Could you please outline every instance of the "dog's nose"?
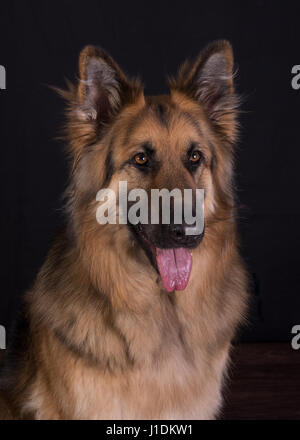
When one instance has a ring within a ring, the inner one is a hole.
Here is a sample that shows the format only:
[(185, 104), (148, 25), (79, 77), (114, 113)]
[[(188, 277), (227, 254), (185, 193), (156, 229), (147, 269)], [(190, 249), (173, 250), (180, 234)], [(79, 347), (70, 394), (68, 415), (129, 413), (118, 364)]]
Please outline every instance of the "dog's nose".
[(171, 224), (169, 230), (173, 240), (179, 243), (183, 241), (186, 237), (185, 226), (180, 224), (173, 224), (172, 226)]
[(196, 235), (192, 235), (188, 234), (187, 228), (187, 224), (172, 224), (168, 226), (167, 233), (165, 237), (168, 241), (169, 247), (187, 247), (194, 248), (198, 246), (203, 237), (203, 233)]

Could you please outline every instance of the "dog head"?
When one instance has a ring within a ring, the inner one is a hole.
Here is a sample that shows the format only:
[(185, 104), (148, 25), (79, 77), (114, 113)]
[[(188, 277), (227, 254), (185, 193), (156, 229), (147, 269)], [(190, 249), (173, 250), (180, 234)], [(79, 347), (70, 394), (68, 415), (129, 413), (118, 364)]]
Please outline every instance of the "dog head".
[[(154, 267), (158, 269), (166, 291), (183, 290), (187, 285), (192, 265), (191, 249), (197, 248), (212, 223), (231, 216), (233, 208), (232, 183), (232, 167), (233, 145), (237, 135), (236, 121), (237, 101), (233, 85), (233, 57), (231, 45), (225, 41), (219, 41), (208, 46), (193, 63), (186, 62), (180, 69), (177, 76), (169, 80), (170, 92), (167, 96), (145, 97), (140, 81), (129, 79), (109, 55), (99, 48), (88, 46), (80, 53), (79, 66), (80, 80), (78, 86), (72, 88), (67, 96), (70, 104), (68, 134), (73, 160), (73, 182), (70, 193), (75, 228), (80, 228), (84, 218), (92, 213), (96, 225), (95, 205), (96, 194), (102, 187), (114, 190), (118, 225), (105, 225), (105, 229), (110, 228), (109, 234), (120, 234), (129, 241), (133, 240), (145, 251)], [(152, 189), (174, 191), (191, 190), (191, 211), (195, 214), (197, 189), (204, 189), (204, 215), (205, 229), (193, 235), (187, 234), (188, 227), (183, 216), (175, 222), (173, 214), (175, 204), (170, 204), (170, 222), (162, 222), (162, 203), (158, 209), (158, 221), (152, 223), (153, 206), (149, 203)], [(149, 196), (147, 208), (147, 221), (118, 223), (120, 213), (119, 182), (126, 182), (128, 191), (139, 189)], [(97, 229), (104, 226), (97, 224)]]

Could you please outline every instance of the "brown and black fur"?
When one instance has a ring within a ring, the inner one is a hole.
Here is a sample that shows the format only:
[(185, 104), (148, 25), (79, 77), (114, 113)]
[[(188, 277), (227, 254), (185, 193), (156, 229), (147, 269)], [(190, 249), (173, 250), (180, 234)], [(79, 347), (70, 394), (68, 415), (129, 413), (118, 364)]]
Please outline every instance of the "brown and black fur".
[[(100, 49), (88, 46), (82, 51), (79, 61), (80, 82), (63, 95), (68, 102), (67, 143), (72, 162), (71, 179), (67, 194), (68, 226), (57, 238), (32, 288), (25, 296), (21, 335), (2, 386), (2, 395), (12, 418), (57, 419), (211, 419), (218, 417), (222, 401), (222, 390), (232, 339), (238, 326), (245, 317), (247, 298), (247, 275), (239, 255), (236, 231), (233, 172), (234, 144), (237, 137), (237, 100), (233, 85), (233, 56), (229, 42), (221, 41), (209, 45), (194, 63), (185, 63), (176, 78), (170, 79), (170, 95), (145, 98), (140, 82), (129, 80), (109, 55)], [(189, 283), (185, 291), (168, 293), (164, 290), (159, 274), (143, 240), (144, 234), (152, 242), (168, 248), (170, 237), (159, 226), (148, 226), (144, 231), (119, 224), (99, 225), (96, 220), (96, 194), (102, 186), (117, 189), (119, 180), (127, 180), (129, 188), (193, 188), (205, 188), (205, 232), (193, 245), (193, 267)], [(141, 149), (151, 156), (151, 167), (142, 171), (133, 165), (131, 159)], [(201, 151), (202, 163), (192, 171), (187, 164), (188, 151), (195, 146)]]

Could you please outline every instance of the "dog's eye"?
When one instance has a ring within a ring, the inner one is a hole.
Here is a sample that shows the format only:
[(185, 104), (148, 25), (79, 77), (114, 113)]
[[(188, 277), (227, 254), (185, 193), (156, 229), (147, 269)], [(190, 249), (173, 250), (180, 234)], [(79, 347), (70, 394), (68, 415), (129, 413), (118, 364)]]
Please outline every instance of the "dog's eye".
[(138, 165), (146, 165), (148, 161), (148, 159), (145, 153), (142, 152), (137, 154), (134, 157), (134, 162)]
[(189, 159), (192, 164), (196, 164), (199, 163), (202, 157), (202, 155), (199, 150), (194, 150), (190, 155)]

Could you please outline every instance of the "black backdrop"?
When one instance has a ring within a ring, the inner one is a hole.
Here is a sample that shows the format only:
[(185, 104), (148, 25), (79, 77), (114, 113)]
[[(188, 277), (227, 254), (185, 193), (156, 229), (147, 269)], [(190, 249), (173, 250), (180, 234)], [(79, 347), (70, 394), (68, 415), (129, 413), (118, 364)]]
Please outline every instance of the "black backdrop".
[(243, 1), (202, 1), (120, 2), (88, 0), (80, 1), (13, 1), (1, 2), (0, 21), (0, 64), (5, 66), (7, 73), (7, 90), (0, 90), (1, 196), (0, 200), (1, 214), (0, 324), (9, 325), (13, 319), (20, 296), (29, 287), (44, 259), (53, 234), (62, 222), (61, 207), (61, 194), (66, 185), (67, 167), (61, 143), (55, 139), (62, 124), (63, 103), (46, 85), (64, 86), (64, 77), (76, 79), (78, 53), (85, 44), (97, 44), (108, 50), (129, 74), (140, 74), (146, 85), (146, 92), (152, 94), (166, 92), (164, 77), (168, 73), (173, 73), (185, 58), (196, 56), (204, 45), (214, 39), (225, 38), (232, 42), (238, 68), (237, 87), (244, 97), (241, 136), (237, 157), (237, 179), (240, 200), (244, 207), (240, 223), (242, 250), (253, 276), (252, 312), (249, 326), (242, 333), (243, 340), (290, 340), (292, 325), (300, 324), (299, 263), (298, 257), (300, 212), (298, 204), (299, 129), (300, 92), (291, 88), (291, 68), (300, 62), (300, 38), (298, 33), (300, 10), (299, 2), (269, 0)]

